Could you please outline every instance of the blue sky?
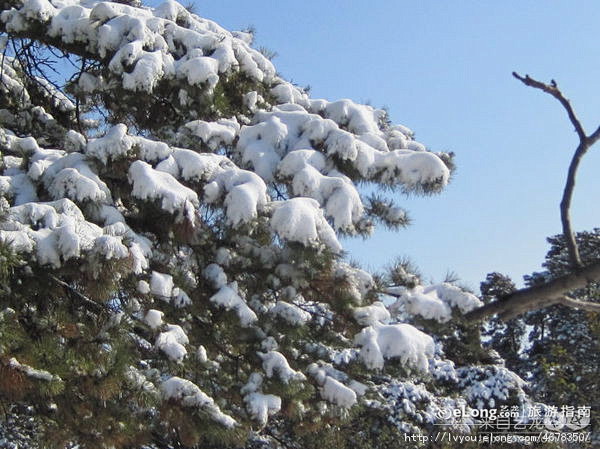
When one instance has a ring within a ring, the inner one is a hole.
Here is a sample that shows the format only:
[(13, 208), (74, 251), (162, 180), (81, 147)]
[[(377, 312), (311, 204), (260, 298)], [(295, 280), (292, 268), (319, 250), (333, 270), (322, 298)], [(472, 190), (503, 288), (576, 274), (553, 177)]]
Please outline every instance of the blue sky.
[[(397, 198), (413, 217), (413, 226), (395, 233), (379, 229), (370, 240), (345, 240), (345, 247), (368, 268), (377, 269), (397, 256), (409, 255), (429, 279), (442, 280), (448, 271), (454, 271), (474, 289), (489, 271), (501, 271), (519, 281), (523, 275), (539, 269), (547, 248), (545, 237), (560, 232), (559, 203), (568, 164), (578, 140), (560, 104), (547, 95), (522, 85), (510, 75), (513, 70), (547, 81), (554, 78), (573, 103), (589, 133), (600, 124), (600, 55), (597, 29), (600, 21), (600, 2), (468, 1), (371, 1), (367, 2), (317, 1), (229, 1), (196, 2), (197, 12), (229, 29), (241, 29), (251, 25), (257, 29), (257, 43), (279, 53), (274, 62), (281, 75), (301, 85), (311, 85), (313, 97), (331, 99), (347, 98), (389, 108), (392, 120), (414, 129), (417, 139), (432, 149), (456, 152), (457, 171), (451, 185), (439, 196), (424, 198)], [(574, 228), (589, 230), (600, 223), (598, 170), (600, 166), (600, 145), (586, 157), (578, 180), (573, 207)]]

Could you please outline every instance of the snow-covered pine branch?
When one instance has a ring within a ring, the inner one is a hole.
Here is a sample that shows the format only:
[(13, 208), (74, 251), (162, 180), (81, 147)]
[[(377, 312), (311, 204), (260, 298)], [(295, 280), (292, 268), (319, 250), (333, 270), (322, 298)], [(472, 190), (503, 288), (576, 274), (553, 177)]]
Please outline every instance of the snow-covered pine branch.
[[(375, 448), (379, 436), (365, 437), (351, 423), (361, 422), (396, 439), (403, 432), (428, 432), (444, 408), (493, 406), (509, 402), (521, 405), (524, 416), (529, 402), (521, 380), (500, 365), (488, 365), (477, 338), (469, 342), (478, 350), (456, 354), (456, 364), (444, 351), (444, 341), (467, 332), (450, 321), (480, 304), (472, 295), (450, 285), (422, 286), (419, 281), (387, 293), (402, 296), (392, 308), (371, 274), (345, 263), (338, 235), (369, 235), (375, 218), (393, 227), (407, 223), (405, 212), (385, 197), (363, 198), (359, 182), (394, 191), (429, 193), (441, 191), (450, 178), (452, 155), (428, 151), (405, 126), (390, 124), (386, 112), (348, 100), (330, 101), (310, 98), (303, 90), (279, 77), (272, 63), (251, 45), (248, 33), (228, 31), (169, 0), (155, 9), (114, 2), (46, 0), (4, 1), (1, 14), (0, 127), (1, 170), (0, 269), (2, 307), (0, 325), (0, 371), (15, 382), (0, 381), (0, 394), (9, 401), (29, 403), (36, 411), (45, 443), (57, 447), (134, 447), (150, 442), (221, 447), (276, 447), (285, 440), (293, 447), (310, 447), (313, 441), (334, 447), (333, 433), (348, 424), (355, 432), (343, 437)], [(33, 67), (46, 50), (63, 66), (65, 80), (53, 80)], [(45, 379), (60, 379), (60, 388), (49, 388)], [(473, 422), (453, 423), (470, 432)]]

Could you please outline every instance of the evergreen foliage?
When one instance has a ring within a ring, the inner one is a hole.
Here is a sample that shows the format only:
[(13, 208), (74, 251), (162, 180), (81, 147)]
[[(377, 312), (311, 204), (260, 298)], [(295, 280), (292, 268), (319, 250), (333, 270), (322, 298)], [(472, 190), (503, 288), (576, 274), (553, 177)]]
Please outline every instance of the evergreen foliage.
[[(478, 323), (465, 323), (461, 315), (482, 304), (474, 295), (448, 283), (425, 285), (407, 263), (397, 262), (385, 276), (374, 276), (345, 262), (338, 235), (369, 235), (376, 220), (394, 229), (408, 224), (408, 215), (387, 196), (395, 192), (438, 193), (447, 184), (453, 166), (451, 154), (430, 152), (404, 126), (392, 124), (386, 112), (345, 100), (334, 102), (310, 98), (306, 92), (280, 78), (268, 58), (251, 47), (251, 33), (229, 32), (170, 0), (153, 10), (132, 2), (64, 2), (60, 0), (9, 0), (1, 2), (0, 147), (2, 153), (0, 245), (0, 398), (6, 403), (29, 406), (37, 418), (40, 444), (48, 447), (131, 448), (153, 443), (156, 447), (248, 448), (303, 447), (415, 447), (403, 439), (404, 434), (429, 434), (440, 424), (466, 434), (476, 431), (471, 420), (444, 416), (444, 410), (518, 405), (524, 415), (531, 404), (524, 382), (480, 345)], [(366, 182), (382, 193), (364, 199), (357, 184)]]
[[(489, 332), (491, 346), (499, 352), (506, 361), (508, 367), (520, 374), (535, 386), (535, 394), (539, 400), (557, 406), (588, 406), (595, 410), (600, 406), (598, 393), (600, 374), (600, 328), (596, 314), (558, 305), (529, 313), (523, 317), (512, 320), (508, 323), (496, 323), (493, 332)], [(528, 285), (535, 285), (572, 272), (563, 235), (548, 237), (550, 247), (543, 265), (547, 270), (524, 277)], [(600, 253), (600, 229), (576, 233), (576, 239), (583, 262), (587, 264), (599, 259)], [(510, 279), (493, 272), (482, 286), (482, 293), (493, 296), (502, 296), (515, 288)], [(570, 293), (574, 298), (594, 302), (598, 301), (598, 284), (592, 283), (587, 288)], [(592, 428), (598, 429), (598, 418), (592, 412)]]

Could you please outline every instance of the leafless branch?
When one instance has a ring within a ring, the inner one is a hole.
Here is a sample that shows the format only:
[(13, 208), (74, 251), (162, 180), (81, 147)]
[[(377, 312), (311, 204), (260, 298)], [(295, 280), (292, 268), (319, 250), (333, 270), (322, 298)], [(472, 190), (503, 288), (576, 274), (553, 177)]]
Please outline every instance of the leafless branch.
[(61, 286), (66, 289), (82, 303), (88, 307), (88, 309), (92, 310), (97, 313), (100, 313), (108, 309), (104, 305), (92, 300), (83, 294), (67, 283), (53, 275), (49, 275), (49, 278), (56, 284)]
[(563, 195), (560, 205), (562, 227), (569, 254), (571, 264), (574, 270), (582, 267), (581, 259), (578, 248), (572, 228), (570, 216), (570, 210), (576, 179), (577, 171), (580, 163), (583, 157), (589, 149), (600, 137), (600, 126), (592, 135), (587, 136), (583, 127), (569, 101), (563, 94), (554, 80), (549, 84), (543, 83), (532, 78), (528, 74), (524, 77), (513, 71), (513, 76), (528, 86), (541, 90), (549, 94), (558, 100), (567, 112), (569, 119), (575, 128), (579, 139), (579, 143), (573, 156), (569, 166), (566, 184), (564, 188)]
[[(467, 319), (480, 319), (497, 313), (502, 319), (507, 320), (523, 313), (542, 308), (558, 303), (570, 306), (575, 306), (574, 300), (564, 300), (566, 294), (574, 290), (586, 287), (590, 283), (600, 281), (600, 261), (579, 270), (549, 281), (543, 284), (521, 289), (486, 305), (470, 312), (465, 315)], [(576, 308), (584, 308), (582, 304), (594, 304), (577, 301)], [(600, 307), (590, 307), (585, 310), (598, 311)]]
[(583, 301), (577, 300), (568, 296), (562, 296), (557, 302), (558, 303), (570, 307), (588, 311), (593, 312), (600, 312), (600, 304), (587, 301)]
[(513, 76), (528, 86), (544, 91), (558, 100), (566, 111), (579, 137), (579, 142), (569, 166), (566, 184), (564, 188), (560, 207), (564, 238), (567, 246), (572, 272), (568, 274), (552, 280), (544, 284), (521, 289), (473, 311), (467, 314), (467, 318), (480, 319), (495, 314), (506, 320), (526, 312), (558, 304), (600, 313), (600, 304), (576, 300), (565, 295), (569, 292), (584, 287), (592, 282), (598, 282), (600, 278), (600, 261), (587, 266), (583, 266), (571, 224), (570, 211), (578, 167), (583, 157), (592, 145), (600, 139), (600, 126), (588, 137), (569, 101), (563, 94), (554, 80), (549, 84), (543, 83), (532, 78), (528, 74), (524, 77), (514, 72)]
[(586, 134), (580, 121), (577, 117), (568, 99), (561, 92), (555, 80), (552, 80), (550, 84), (543, 83), (532, 78), (528, 75), (524, 77), (513, 71), (513, 76), (528, 86), (539, 89), (551, 95), (561, 103), (567, 112), (568, 116), (576, 131), (580, 140), (582, 141), (586, 139)]
[(557, 99), (565, 109), (579, 137), (579, 143), (571, 161), (560, 207), (564, 238), (568, 249), (572, 272), (543, 284), (518, 290), (496, 301), (474, 310), (467, 314), (468, 318), (478, 319), (495, 314), (506, 320), (529, 311), (543, 308), (555, 304), (559, 304), (597, 312), (600, 311), (600, 305), (571, 298), (565, 295), (570, 291), (585, 287), (588, 283), (600, 281), (600, 261), (584, 268), (571, 225), (570, 211), (578, 168), (582, 158), (589, 149), (600, 137), (600, 127), (588, 136), (569, 101), (563, 94), (554, 80), (547, 84), (540, 82), (527, 75), (523, 77), (517, 73), (513, 72), (513, 76), (526, 85), (543, 91)]

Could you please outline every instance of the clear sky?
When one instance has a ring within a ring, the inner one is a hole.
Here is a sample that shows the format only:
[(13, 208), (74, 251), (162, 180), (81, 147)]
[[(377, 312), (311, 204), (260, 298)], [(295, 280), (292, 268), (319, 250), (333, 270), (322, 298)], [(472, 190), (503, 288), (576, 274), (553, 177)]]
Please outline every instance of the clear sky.
[[(539, 269), (547, 248), (545, 237), (560, 232), (559, 204), (568, 164), (578, 139), (558, 102), (542, 92), (524, 86), (510, 75), (513, 70), (547, 81), (554, 78), (573, 103), (589, 133), (600, 124), (600, 45), (599, 38), (600, 2), (594, 1), (354, 1), (235, 1), (197, 1), (195, 11), (231, 30), (255, 26), (258, 44), (278, 53), (274, 63), (284, 77), (312, 89), (312, 97), (332, 99), (347, 98), (389, 108), (392, 120), (414, 129), (417, 139), (433, 150), (454, 151), (458, 168), (451, 184), (439, 197), (399, 198), (400, 204), (409, 210), (414, 225), (398, 232), (379, 231), (369, 240), (354, 239), (343, 242), (353, 257), (372, 269), (377, 269), (399, 255), (408, 255), (428, 278), (441, 281), (449, 270), (455, 272), (474, 289), (489, 271), (501, 271), (520, 281), (523, 275)], [(600, 224), (599, 200), (600, 144), (585, 158), (574, 197), (573, 216), (575, 230), (590, 229)]]

